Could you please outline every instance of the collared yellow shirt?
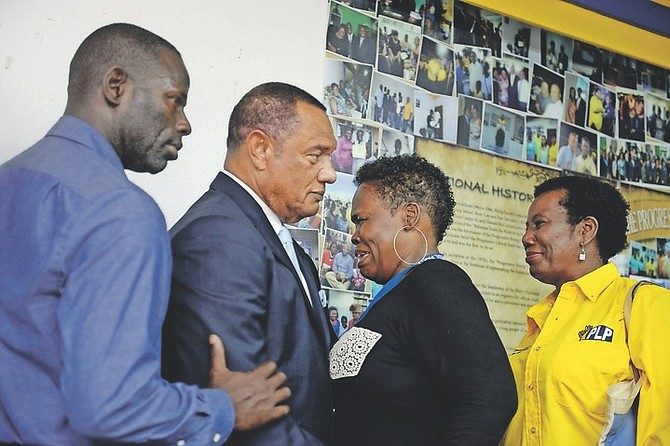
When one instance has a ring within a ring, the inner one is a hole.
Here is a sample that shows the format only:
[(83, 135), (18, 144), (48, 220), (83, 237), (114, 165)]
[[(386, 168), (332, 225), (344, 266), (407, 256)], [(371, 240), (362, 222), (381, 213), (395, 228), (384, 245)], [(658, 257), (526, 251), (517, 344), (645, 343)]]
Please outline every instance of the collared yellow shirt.
[(641, 286), (636, 293), (631, 313), (628, 348), (626, 342), (623, 315), (623, 300), (634, 283), (632, 279), (620, 278), (615, 264), (609, 263), (575, 281), (565, 283), (558, 294), (554, 292), (527, 311), (527, 333), (510, 357), (517, 387), (519, 407), (501, 443), (505, 446), (555, 445), (560, 446), (596, 445), (603, 427), (607, 402), (605, 392), (610, 384), (633, 378), (628, 359), (646, 373), (647, 381), (641, 391), (638, 413), (637, 445), (642, 445), (652, 436), (660, 437), (661, 444), (670, 445), (668, 435), (670, 423), (670, 290), (655, 286)]

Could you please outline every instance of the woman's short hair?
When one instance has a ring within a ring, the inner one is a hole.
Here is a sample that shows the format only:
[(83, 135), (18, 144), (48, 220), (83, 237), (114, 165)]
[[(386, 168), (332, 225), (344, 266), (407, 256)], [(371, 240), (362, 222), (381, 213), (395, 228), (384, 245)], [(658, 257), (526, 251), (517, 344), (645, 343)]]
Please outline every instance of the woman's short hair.
[(605, 262), (627, 246), (627, 218), (630, 208), (628, 203), (617, 189), (611, 185), (593, 177), (581, 176), (560, 176), (545, 181), (536, 187), (534, 194), (536, 198), (546, 192), (557, 190), (565, 190), (565, 198), (558, 203), (567, 210), (569, 223), (574, 226), (589, 215), (593, 217), (600, 223), (596, 237), (600, 256)]
[(351, 312), (362, 312), (362, 306), (359, 304), (355, 303), (350, 305), (349, 310)]
[(356, 174), (354, 182), (357, 186), (367, 182), (372, 186), (388, 210), (393, 214), (403, 203), (416, 202), (426, 211), (431, 220), (438, 243), (442, 240), (447, 229), (452, 223), (455, 203), (448, 178), (441, 169), (430, 163), (426, 159), (416, 155), (403, 155), (392, 157), (383, 157), (360, 167)]

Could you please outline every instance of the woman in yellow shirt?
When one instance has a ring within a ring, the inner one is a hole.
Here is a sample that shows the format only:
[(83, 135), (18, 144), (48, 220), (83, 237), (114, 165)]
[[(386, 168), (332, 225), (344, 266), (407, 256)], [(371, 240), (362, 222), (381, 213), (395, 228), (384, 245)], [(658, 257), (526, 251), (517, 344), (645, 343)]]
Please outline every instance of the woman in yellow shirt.
[(627, 334), (623, 319), (623, 300), (635, 281), (619, 277), (617, 267), (608, 260), (626, 246), (627, 215), (630, 207), (615, 188), (592, 177), (565, 176), (546, 180), (535, 189), (535, 199), (529, 209), (525, 232), (522, 238), (530, 274), (539, 281), (555, 286), (555, 291), (527, 311), (527, 332), (510, 357), (517, 387), (519, 406), (502, 442), (504, 446), (536, 445), (553, 446), (592, 446), (597, 445), (605, 425), (606, 389), (612, 384), (634, 378), (630, 362), (645, 373), (646, 381), (641, 390), (637, 412), (637, 445), (670, 444), (670, 354), (670, 290), (653, 285), (639, 287), (634, 299)]

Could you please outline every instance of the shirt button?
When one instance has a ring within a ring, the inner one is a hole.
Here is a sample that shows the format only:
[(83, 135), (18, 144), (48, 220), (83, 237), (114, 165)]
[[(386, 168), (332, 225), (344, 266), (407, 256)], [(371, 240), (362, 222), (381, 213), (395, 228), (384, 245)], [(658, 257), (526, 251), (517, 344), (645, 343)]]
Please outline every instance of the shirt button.
[(221, 435), (218, 433), (216, 433), (213, 438), (212, 442), (214, 443), (218, 443), (221, 439)]
[(186, 442), (184, 440), (180, 440), (178, 441), (177, 441), (176, 445), (179, 446), (185, 446)]
[(536, 429), (535, 427), (531, 427), (529, 431), (530, 431), (531, 434), (535, 434), (536, 433)]
[(534, 390), (535, 386), (535, 384), (534, 383), (530, 383), (528, 386), (528, 390), (532, 390), (530, 391)]
[(535, 349), (535, 351), (539, 351), (541, 348), (541, 346), (537, 346)]

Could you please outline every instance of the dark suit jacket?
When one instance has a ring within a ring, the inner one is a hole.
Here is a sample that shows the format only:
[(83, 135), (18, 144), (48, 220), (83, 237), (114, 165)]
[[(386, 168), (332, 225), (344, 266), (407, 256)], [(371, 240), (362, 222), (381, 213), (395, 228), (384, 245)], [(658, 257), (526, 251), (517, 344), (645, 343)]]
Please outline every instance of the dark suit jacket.
[(374, 64), (377, 51), (376, 43), (376, 38), (368, 36), (364, 38), (361, 45), (360, 36), (354, 34), (351, 44), (351, 57), (356, 60), (368, 64)]
[(327, 357), (332, 343), (332, 330), (318, 296), (318, 274), (311, 260), (300, 246), (294, 242), (295, 249), (311, 294), (312, 306), (284, 248), (259, 205), (241, 186), (223, 173), (219, 173), (206, 193), (196, 202), (170, 231), (174, 260), (171, 298), (163, 332), (163, 374), (166, 379), (207, 386), (210, 357), (207, 339), (210, 333), (218, 334), (223, 340), (228, 369), (245, 372), (271, 359), (288, 377), (287, 384), (292, 393), (288, 402), (291, 408), (290, 414), (285, 418), (251, 433), (234, 432), (226, 444), (263, 445), (312, 445), (329, 444), (331, 440), (332, 407)]

